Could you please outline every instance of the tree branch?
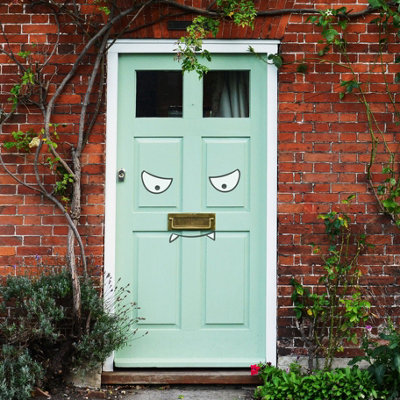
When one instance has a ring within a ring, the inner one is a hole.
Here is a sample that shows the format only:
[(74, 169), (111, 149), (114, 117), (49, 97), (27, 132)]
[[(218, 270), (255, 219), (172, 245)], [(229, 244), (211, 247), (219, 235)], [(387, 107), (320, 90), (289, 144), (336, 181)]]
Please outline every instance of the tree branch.
[(93, 88), (98, 72), (101, 62), (104, 56), (104, 51), (107, 45), (108, 37), (109, 37), (108, 32), (104, 36), (100, 47), (96, 56), (96, 59), (90, 77), (84, 98), (81, 109), (80, 121), (79, 128), (78, 141), (76, 149), (76, 157), (79, 158), (83, 150), (85, 140), (84, 139), (84, 134), (87, 108)]
[[(158, 3), (167, 5), (196, 14), (204, 15), (212, 17), (216, 17), (221, 16), (221, 13), (217, 11), (213, 11), (208, 8), (207, 9), (191, 6), (185, 4), (179, 3), (173, 0), (157, 0)], [(257, 17), (279, 16), (283, 15), (294, 14), (319, 14), (321, 10), (314, 8), (302, 8), (300, 9), (284, 9), (262, 10), (257, 12)], [(357, 12), (351, 12), (347, 14), (347, 18), (357, 18), (374, 12), (373, 8), (368, 6), (364, 10)]]
[(0, 163), (8, 175), (12, 177), (15, 181), (31, 190), (35, 191), (41, 194), (42, 194), (42, 191), (39, 189), (24, 182), (8, 169), (4, 162), (2, 154), (1, 149), (2, 144), (0, 142)]

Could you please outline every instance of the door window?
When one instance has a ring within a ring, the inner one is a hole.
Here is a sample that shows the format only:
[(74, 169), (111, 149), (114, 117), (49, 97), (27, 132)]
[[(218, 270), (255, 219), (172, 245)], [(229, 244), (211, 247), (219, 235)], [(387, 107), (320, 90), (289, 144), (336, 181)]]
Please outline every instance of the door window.
[(249, 117), (249, 71), (210, 71), (204, 76), (203, 91), (203, 117), (241, 118), (245, 118)]
[(137, 84), (136, 97), (136, 117), (163, 117), (182, 117), (182, 101), (183, 77), (181, 71), (168, 71), (149, 70), (145, 71), (136, 71), (136, 80)]

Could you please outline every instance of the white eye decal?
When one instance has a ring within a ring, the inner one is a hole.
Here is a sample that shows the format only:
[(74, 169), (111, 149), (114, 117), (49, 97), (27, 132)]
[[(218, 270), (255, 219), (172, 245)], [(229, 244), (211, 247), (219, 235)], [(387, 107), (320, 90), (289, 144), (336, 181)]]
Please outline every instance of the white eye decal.
[(173, 179), (171, 178), (164, 178), (160, 177), (150, 174), (145, 171), (142, 171), (141, 176), (142, 182), (145, 188), (150, 192), (154, 194), (159, 194), (164, 192), (169, 188), (172, 183)]
[(239, 182), (240, 178), (240, 171), (238, 169), (234, 170), (234, 171), (224, 175), (212, 177), (209, 177), (210, 182), (215, 189), (222, 192), (229, 192), (235, 189)]

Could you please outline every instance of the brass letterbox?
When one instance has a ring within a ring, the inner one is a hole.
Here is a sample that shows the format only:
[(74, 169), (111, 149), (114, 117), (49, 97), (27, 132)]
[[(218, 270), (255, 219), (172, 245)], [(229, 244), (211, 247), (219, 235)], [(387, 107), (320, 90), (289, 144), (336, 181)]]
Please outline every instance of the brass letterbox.
[(215, 213), (168, 213), (168, 231), (179, 230), (204, 230), (213, 231), (215, 230), (216, 218)]

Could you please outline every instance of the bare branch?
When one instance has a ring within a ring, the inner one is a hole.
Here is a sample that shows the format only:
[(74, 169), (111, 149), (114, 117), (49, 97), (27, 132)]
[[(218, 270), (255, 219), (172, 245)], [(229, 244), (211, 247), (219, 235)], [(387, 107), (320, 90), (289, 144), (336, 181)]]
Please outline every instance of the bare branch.
[(79, 158), (83, 150), (84, 138), (84, 133), (87, 107), (89, 103), (90, 98), (93, 88), (98, 72), (102, 60), (104, 56), (104, 51), (106, 47), (109, 36), (107, 32), (104, 36), (100, 47), (96, 56), (96, 59), (90, 77), (84, 99), (81, 109), (80, 121), (79, 128), (78, 141), (76, 149), (76, 156)]
[(58, 17), (56, 13), (54, 12), (53, 14), (56, 22), (57, 28), (57, 38), (52, 50), (50, 54), (47, 58), (43, 63), (41, 67), (38, 72), (39, 72), (44, 69), (44, 68), (48, 63), (53, 56), (58, 47), (60, 38), (60, 25)]
[[(212, 17), (221, 17), (221, 12), (211, 10), (209, 6), (207, 9), (187, 5), (179, 3), (173, 0), (158, 0), (158, 3), (167, 5), (196, 14), (204, 15)], [(319, 14), (321, 10), (313, 8), (303, 8), (301, 9), (278, 9), (258, 11), (257, 13), (257, 17), (279, 16), (283, 15), (294, 14)], [(364, 10), (357, 12), (351, 12), (346, 15), (349, 18), (356, 18), (375, 12), (372, 8), (368, 6)]]
[(100, 108), (103, 103), (103, 99), (105, 83), (105, 73), (104, 59), (103, 57), (101, 64), (100, 80), (99, 84), (99, 88), (97, 94), (98, 94), (95, 109), (91, 119), (86, 129), (85, 130), (85, 134), (83, 140), (83, 146), (85, 146), (88, 140), (90, 134), (98, 116), (100, 111)]
[[(65, 77), (50, 100), (46, 110), (45, 121), (45, 135), (48, 140), (50, 135), (49, 132), (50, 120), (56, 100), (66, 85), (74, 75), (83, 58), (84, 58), (89, 50), (99, 38), (103, 36), (112, 26), (124, 17), (128, 15), (136, 9), (139, 5), (134, 5), (136, 6), (131, 7), (110, 20), (99, 30), (93, 36), (86, 44), (77, 58), (70, 71)], [(146, 6), (152, 3), (155, 0), (148, 0), (144, 5)]]
[(0, 163), (8, 175), (12, 177), (17, 182), (31, 190), (35, 191), (41, 194), (42, 194), (42, 191), (39, 189), (24, 182), (17, 176), (8, 169), (4, 162), (1, 150), (1, 146), (2, 146), (0, 143)]
[[(117, 34), (113, 40), (113, 42), (109, 45), (106, 51), (108, 51), (108, 48), (110, 48), (115, 41), (120, 37), (121, 37), (129, 31), (128, 28), (137, 18), (140, 14), (146, 7), (148, 4), (149, 3), (144, 3), (139, 9), (136, 13), (126, 25), (122, 31)], [(152, 24), (153, 24), (157, 22), (153, 21)]]

